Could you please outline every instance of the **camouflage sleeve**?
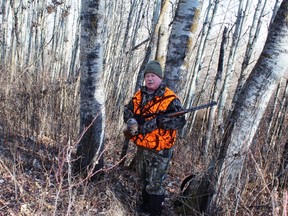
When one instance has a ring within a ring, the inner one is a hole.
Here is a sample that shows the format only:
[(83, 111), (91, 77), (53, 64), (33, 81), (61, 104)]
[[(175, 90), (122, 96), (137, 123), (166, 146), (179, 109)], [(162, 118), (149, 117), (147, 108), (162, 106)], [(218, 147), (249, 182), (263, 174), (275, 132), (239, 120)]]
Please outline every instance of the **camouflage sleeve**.
[[(186, 121), (185, 116), (183, 115), (181, 116), (174, 117), (168, 118), (155, 118), (151, 120), (144, 123), (141, 127), (139, 132), (142, 134), (145, 134), (150, 132), (158, 128), (164, 129), (167, 130), (174, 130), (182, 128), (185, 125)], [(183, 110), (182, 106), (179, 100), (179, 99), (176, 98), (170, 103), (167, 109), (168, 112), (173, 112)], [(160, 122), (161, 120), (161, 124)]]
[[(171, 130), (169, 129), (176, 130), (182, 128), (186, 123), (185, 115), (181, 115), (181, 116), (166, 118), (159, 118), (157, 122), (158, 128), (164, 129), (167, 130)], [(170, 103), (167, 109), (167, 112), (173, 112), (183, 110), (183, 108), (179, 99), (176, 98)]]

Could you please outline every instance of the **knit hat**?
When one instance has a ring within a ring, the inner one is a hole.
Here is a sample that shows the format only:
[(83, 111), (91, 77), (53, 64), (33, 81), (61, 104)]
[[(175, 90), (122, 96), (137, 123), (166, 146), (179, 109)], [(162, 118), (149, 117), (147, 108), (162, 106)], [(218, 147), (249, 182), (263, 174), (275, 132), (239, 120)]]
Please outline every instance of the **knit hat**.
[(162, 79), (163, 78), (162, 69), (160, 63), (157, 61), (149, 61), (144, 70), (144, 78), (147, 73), (152, 73), (156, 75)]

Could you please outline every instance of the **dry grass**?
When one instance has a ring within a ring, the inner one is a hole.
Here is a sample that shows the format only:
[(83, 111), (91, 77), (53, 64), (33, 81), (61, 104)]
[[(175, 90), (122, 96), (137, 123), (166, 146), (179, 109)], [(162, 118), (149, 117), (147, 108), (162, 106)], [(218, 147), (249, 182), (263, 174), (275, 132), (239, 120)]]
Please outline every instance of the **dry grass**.
[[(71, 160), (75, 145), (61, 144), (59, 149), (51, 148), (49, 143), (34, 143), (34, 151), (30, 151), (31, 142), (20, 137), (11, 137), (9, 141), (2, 143), (0, 153), (1, 157), (0, 164), (0, 171), (1, 175), (0, 180), (1, 187), (0, 208), (2, 212), (8, 215), (107, 215), (127, 215), (127, 207), (122, 202), (128, 202), (127, 198), (121, 200), (121, 195), (128, 192), (123, 186), (121, 191), (117, 191), (121, 185), (123, 185), (126, 180), (123, 176), (120, 180), (118, 172), (131, 172), (128, 170), (118, 170), (121, 168), (112, 168), (106, 167), (105, 173), (103, 179), (98, 182), (92, 182), (87, 178), (72, 176), (71, 167)], [(127, 174), (125, 176), (132, 176)]]
[[(20, 79), (14, 81), (14, 85), (9, 84), (10, 80), (2, 75), (1, 79), (0, 96), (0, 185), (1, 189), (0, 200), (0, 215), (114, 215), (136, 215), (135, 209), (139, 195), (139, 180), (134, 171), (118, 165), (123, 139), (121, 131), (115, 133), (114, 128), (118, 128), (119, 119), (111, 119), (112, 113), (108, 113), (108, 120), (105, 144), (105, 164), (103, 178), (97, 182), (92, 182), (87, 178), (71, 176), (71, 166), (78, 136), (79, 111), (79, 80), (71, 83), (59, 79), (56, 83), (50, 83), (43, 77), (39, 77), (34, 81), (24, 76)], [(224, 215), (284, 215), (287, 211), (287, 184), (283, 186), (277, 176), (287, 133), (282, 134), (282, 140), (278, 140), (278, 145), (270, 146), (265, 143), (265, 135), (267, 122), (263, 121), (263, 128), (260, 129), (250, 153), (248, 154), (242, 176), (239, 180), (239, 192), (233, 193), (223, 208)], [(184, 139), (178, 139), (167, 182), (167, 197), (164, 208), (164, 215), (181, 215), (181, 208), (177, 208), (172, 204), (179, 198), (181, 181), (190, 173), (199, 174), (205, 171), (205, 159), (201, 154), (200, 135), (195, 127), (192, 134)], [(136, 148), (130, 145), (128, 153), (126, 165), (131, 161)]]

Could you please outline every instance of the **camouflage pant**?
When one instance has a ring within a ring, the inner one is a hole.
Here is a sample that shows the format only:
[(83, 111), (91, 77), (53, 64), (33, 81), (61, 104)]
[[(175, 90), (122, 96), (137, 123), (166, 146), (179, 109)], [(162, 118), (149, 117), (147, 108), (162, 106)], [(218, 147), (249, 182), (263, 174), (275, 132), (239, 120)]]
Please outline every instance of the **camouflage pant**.
[(137, 153), (137, 171), (142, 181), (142, 185), (143, 189), (145, 189), (148, 194), (160, 195), (164, 195), (165, 191), (164, 181), (166, 178), (169, 165), (170, 161), (172, 157), (173, 149), (166, 149), (158, 152), (158, 153), (148, 150), (142, 148), (138, 148)]

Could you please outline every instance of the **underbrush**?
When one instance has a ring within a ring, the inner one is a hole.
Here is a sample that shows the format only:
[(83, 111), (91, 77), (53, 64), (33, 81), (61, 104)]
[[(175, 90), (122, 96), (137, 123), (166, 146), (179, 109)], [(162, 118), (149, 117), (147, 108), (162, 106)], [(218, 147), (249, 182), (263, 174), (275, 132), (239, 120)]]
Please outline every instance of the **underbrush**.
[[(21, 80), (15, 80), (14, 85), (10, 85), (7, 79), (2, 78), (2, 84), (0, 88), (0, 183), (1, 190), (0, 199), (0, 215), (122, 215), (137, 215), (136, 210), (140, 194), (139, 180), (135, 172), (129, 165), (137, 149), (130, 143), (124, 167), (119, 165), (120, 161), (120, 154), (124, 139), (121, 131), (115, 131), (115, 128), (120, 128), (119, 119), (111, 118), (113, 107), (107, 107), (108, 112), (104, 156), (105, 165), (102, 171), (102, 178), (98, 181), (91, 181), (90, 177), (72, 176), (72, 166), (79, 133), (79, 79), (72, 82), (59, 80), (55, 83), (48, 82), (44, 77), (34, 80), (23, 76)], [(265, 142), (266, 137), (265, 121), (259, 131), (252, 147), (248, 152), (241, 176), (235, 184), (235, 190), (222, 208), (223, 215), (286, 215), (288, 202), (287, 185), (287, 167), (280, 165), (286, 163), (283, 159), (283, 151), (287, 136), (287, 132), (283, 129), (282, 140), (278, 140), (279, 145), (270, 145)], [(163, 215), (189, 215), (186, 210), (192, 207), (182, 203), (178, 206), (173, 205), (182, 197), (180, 186), (184, 178), (190, 175), (200, 176), (207, 171), (208, 159), (202, 153), (201, 135), (198, 129), (203, 124), (203, 119), (197, 120), (191, 134), (178, 139), (176, 144), (167, 182), (167, 191)], [(219, 148), (220, 143), (215, 143), (215, 148)]]
[[(126, 213), (132, 211), (131, 206), (135, 201), (136, 191), (128, 190), (137, 186), (132, 187), (131, 183), (138, 182), (133, 177), (130, 170), (118, 166), (104, 168), (102, 179), (94, 183), (89, 177), (75, 176), (72, 175), (72, 165), (73, 151), (75, 151), (75, 145), (70, 145), (63, 143), (58, 143), (59, 147), (57, 148), (49, 142), (42, 142), (32, 143), (33, 141), (21, 137), (11, 136), (2, 140), (0, 152), (1, 157), (0, 164), (0, 182), (1, 188), (0, 207), (0, 211), (6, 215), (108, 215), (130, 215)], [(129, 180), (130, 188), (125, 186)], [(31, 148), (32, 144), (34, 147), (33, 151)], [(118, 177), (121, 172), (121, 178)]]

